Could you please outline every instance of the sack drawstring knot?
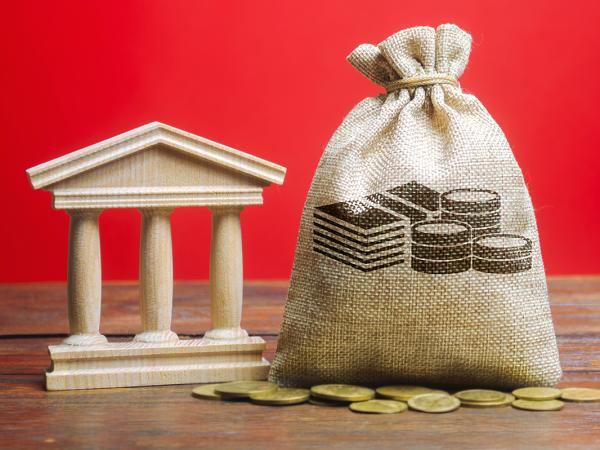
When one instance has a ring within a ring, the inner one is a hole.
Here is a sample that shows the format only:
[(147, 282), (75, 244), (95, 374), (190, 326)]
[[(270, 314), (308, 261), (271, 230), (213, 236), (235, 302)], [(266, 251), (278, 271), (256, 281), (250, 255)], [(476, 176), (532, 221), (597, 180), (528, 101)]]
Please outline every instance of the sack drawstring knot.
[(413, 88), (430, 85), (439, 84), (450, 84), (454, 86), (458, 86), (458, 82), (457, 79), (451, 76), (442, 74), (430, 74), (426, 75), (423, 75), (399, 79), (386, 84), (385, 87), (388, 93), (396, 91), (396, 90)]

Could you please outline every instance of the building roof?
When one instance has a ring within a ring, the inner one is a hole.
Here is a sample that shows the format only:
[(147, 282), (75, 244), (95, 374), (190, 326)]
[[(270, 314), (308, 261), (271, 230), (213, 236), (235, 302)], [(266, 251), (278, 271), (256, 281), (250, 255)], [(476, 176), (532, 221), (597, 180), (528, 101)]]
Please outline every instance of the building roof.
[(286, 172), (285, 168), (276, 164), (204, 138), (158, 122), (153, 122), (116, 136), (28, 169), (27, 173), (34, 189), (42, 188), (153, 146), (160, 144), (186, 154), (233, 170), (259, 179), (269, 183), (282, 184)]

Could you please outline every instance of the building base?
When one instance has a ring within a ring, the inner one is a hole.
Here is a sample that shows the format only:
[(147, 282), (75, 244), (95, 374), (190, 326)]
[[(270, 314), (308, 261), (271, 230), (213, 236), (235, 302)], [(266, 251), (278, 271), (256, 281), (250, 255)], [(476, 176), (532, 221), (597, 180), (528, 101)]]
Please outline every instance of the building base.
[(53, 367), (46, 373), (46, 390), (68, 390), (199, 383), (222, 382), (240, 380), (263, 380), (267, 378), (270, 363), (261, 356), (266, 343), (261, 337), (246, 337), (235, 341), (225, 341), (205, 339), (192, 339), (166, 343), (119, 342), (88, 346), (75, 346), (63, 344), (48, 347)]

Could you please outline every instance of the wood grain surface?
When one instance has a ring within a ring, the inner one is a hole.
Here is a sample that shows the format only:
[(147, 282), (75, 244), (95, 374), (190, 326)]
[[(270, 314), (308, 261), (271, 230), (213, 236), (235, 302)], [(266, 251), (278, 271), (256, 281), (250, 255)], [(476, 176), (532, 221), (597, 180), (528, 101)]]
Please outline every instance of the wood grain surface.
[[(59, 343), (67, 334), (66, 287), (61, 284), (0, 285), (0, 448), (199, 448), (244, 449), (338, 448), (351, 449), (409, 448), (422, 449), (600, 449), (600, 404), (567, 404), (561, 412), (535, 413), (506, 408), (492, 409), (461, 409), (453, 414), (429, 415), (410, 411), (397, 415), (372, 416), (353, 413), (348, 410), (304, 405), (278, 408), (235, 402), (217, 402), (192, 398), (190, 385), (158, 387), (60, 392), (45, 392), (42, 373), (50, 365), (46, 345)], [(557, 277), (549, 280), (552, 308), (558, 337), (564, 376), (560, 386), (586, 386), (600, 388), (600, 277)], [(267, 359), (273, 359), (287, 288), (286, 282), (257, 282), (245, 284), (243, 326), (252, 335), (262, 335), (267, 341)], [(101, 331), (111, 340), (129, 340), (140, 328), (137, 285), (132, 283), (111, 283), (104, 286)], [(210, 303), (207, 283), (175, 283), (173, 329), (182, 336), (199, 336), (210, 327)]]

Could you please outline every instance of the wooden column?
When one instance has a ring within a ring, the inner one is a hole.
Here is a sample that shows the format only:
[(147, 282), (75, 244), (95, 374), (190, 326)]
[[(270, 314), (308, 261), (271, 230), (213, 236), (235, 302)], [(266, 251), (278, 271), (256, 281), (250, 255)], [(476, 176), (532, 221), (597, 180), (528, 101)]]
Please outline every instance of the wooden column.
[(143, 331), (135, 336), (135, 341), (142, 342), (165, 342), (178, 341), (178, 336), (171, 329), (173, 286), (173, 272), (170, 218), (171, 210), (167, 209), (142, 209), (141, 239), (140, 246), (140, 307)]
[(212, 209), (212, 228), (210, 258), (210, 289), (212, 328), (204, 335), (209, 339), (238, 339), (248, 336), (247, 332), (240, 327), (242, 310), (243, 280), (242, 243), (240, 220), (241, 207), (223, 207)]
[(99, 333), (101, 306), (101, 263), (98, 218), (101, 211), (97, 210), (74, 210), (68, 212), (70, 216), (68, 270), (68, 310), (70, 330), (70, 335), (63, 343), (78, 346), (101, 344), (107, 342), (106, 338)]

